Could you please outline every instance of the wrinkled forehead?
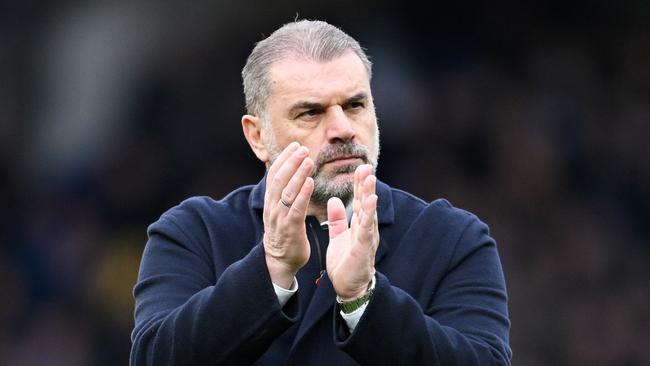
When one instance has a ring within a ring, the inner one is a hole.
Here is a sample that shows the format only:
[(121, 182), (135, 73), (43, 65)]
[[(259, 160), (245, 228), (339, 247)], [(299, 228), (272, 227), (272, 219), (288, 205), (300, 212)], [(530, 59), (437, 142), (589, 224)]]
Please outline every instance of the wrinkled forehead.
[(280, 100), (299, 99), (312, 99), (320, 101), (333, 100), (339, 98), (345, 98), (363, 92), (370, 95), (370, 85), (368, 73), (361, 59), (351, 50), (339, 56), (327, 61), (318, 61), (298, 56), (288, 56), (271, 64), (269, 75), (270, 79), (269, 102)]

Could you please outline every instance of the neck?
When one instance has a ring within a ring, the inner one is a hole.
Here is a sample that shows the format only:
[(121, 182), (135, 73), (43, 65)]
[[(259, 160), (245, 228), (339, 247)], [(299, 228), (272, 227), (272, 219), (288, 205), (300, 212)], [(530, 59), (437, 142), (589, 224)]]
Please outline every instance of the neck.
[(307, 215), (315, 216), (320, 223), (327, 221), (327, 210), (326, 206), (319, 205), (313, 204), (315, 203), (310, 203), (310, 204), (307, 211)]
[[(326, 206), (319, 205), (313, 204), (315, 203), (310, 203), (307, 212), (307, 216), (313, 216), (321, 223), (328, 221), (327, 210)], [(346, 216), (349, 224), (352, 214), (352, 208), (349, 203), (345, 206)]]

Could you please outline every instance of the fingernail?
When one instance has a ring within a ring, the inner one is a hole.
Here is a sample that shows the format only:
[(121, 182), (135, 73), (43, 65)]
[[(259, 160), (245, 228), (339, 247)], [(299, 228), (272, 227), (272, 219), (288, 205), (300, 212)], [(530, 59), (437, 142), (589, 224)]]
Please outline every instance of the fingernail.
[(292, 151), (296, 150), (299, 145), (298, 142), (294, 141), (295, 142), (291, 142), (288, 146), (289, 150)]
[(305, 168), (309, 166), (310, 162), (309, 160), (312, 160), (308, 157), (307, 157), (301, 162), (300, 167)]

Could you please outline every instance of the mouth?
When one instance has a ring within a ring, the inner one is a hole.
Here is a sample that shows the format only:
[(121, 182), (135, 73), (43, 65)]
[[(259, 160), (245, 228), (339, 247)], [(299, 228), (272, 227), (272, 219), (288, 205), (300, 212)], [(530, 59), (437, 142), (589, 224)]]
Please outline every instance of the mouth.
[(331, 159), (325, 162), (325, 164), (334, 164), (339, 165), (352, 164), (360, 160), (363, 162), (363, 158), (360, 156), (354, 156), (350, 155), (352, 156), (342, 156)]

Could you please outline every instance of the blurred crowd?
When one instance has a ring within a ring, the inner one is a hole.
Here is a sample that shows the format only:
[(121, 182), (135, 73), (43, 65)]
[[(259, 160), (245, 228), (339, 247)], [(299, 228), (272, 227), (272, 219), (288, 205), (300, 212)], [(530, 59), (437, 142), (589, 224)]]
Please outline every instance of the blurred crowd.
[(323, 19), (343, 28), (364, 46), (374, 62), (373, 90), (381, 132), (382, 147), (378, 178), (430, 201), (441, 196), (483, 218), (497, 240), (507, 280), (512, 325), (511, 338), (515, 365), (650, 365), (650, 150), (647, 142), (650, 135), (650, 7), (643, 1), (613, 2), (460, 2), (438, 4), (363, 2), (356, 4), (336, 0), (299, 8), (286, 1), (262, 3), (108, 1), (8, 2), (0, 6), (0, 296), (0, 365), (114, 365), (127, 364), (133, 320), (132, 290), (146, 238), (146, 227), (168, 209), (193, 194), (220, 198), (240, 185), (257, 183), (264, 171), (241, 135), (240, 118), (245, 110), (239, 72), (254, 43), (294, 17)]

